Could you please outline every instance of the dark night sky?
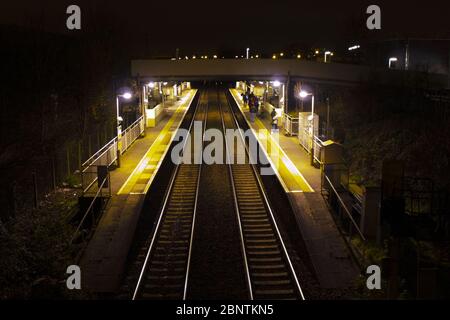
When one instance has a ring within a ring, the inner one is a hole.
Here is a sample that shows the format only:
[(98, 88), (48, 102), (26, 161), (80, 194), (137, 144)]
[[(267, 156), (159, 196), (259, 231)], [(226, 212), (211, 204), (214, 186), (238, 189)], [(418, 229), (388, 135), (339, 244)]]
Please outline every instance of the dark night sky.
[(90, 0), (52, 0), (2, 0), (0, 4), (0, 23), (27, 26), (41, 26), (54, 32), (65, 32), (65, 8), (70, 4), (78, 4), (82, 9), (82, 26), (86, 31), (98, 28), (112, 28), (116, 32), (121, 31), (125, 35), (139, 37), (141, 32), (145, 31), (146, 37), (151, 38), (155, 53), (173, 52), (177, 46), (183, 51), (212, 51), (221, 48), (240, 49), (248, 46), (262, 50), (270, 50), (281, 49), (292, 43), (334, 44), (339, 39), (349, 40), (354, 35), (364, 31), (366, 15), (365, 10), (369, 4), (379, 4), (382, 10), (382, 32), (388, 35), (450, 36), (449, 1), (428, 0), (415, 4), (411, 1), (264, 1), (176, 1), (162, 0), (154, 1), (130, 0), (124, 1)]

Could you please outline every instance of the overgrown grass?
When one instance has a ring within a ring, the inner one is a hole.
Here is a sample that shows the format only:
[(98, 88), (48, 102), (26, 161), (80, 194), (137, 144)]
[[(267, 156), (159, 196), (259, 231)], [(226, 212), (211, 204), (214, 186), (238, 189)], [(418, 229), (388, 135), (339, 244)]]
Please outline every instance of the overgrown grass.
[(66, 221), (69, 213), (77, 208), (77, 194), (71, 189), (60, 190), (48, 196), (40, 204), (40, 209), (26, 209), (18, 214), (15, 219), (6, 223), (4, 231), (0, 231), (0, 299), (27, 299), (31, 298), (46, 299), (62, 299), (83, 298), (80, 293), (66, 289), (65, 280), (67, 276), (66, 271), (68, 265), (75, 264), (74, 257), (78, 249), (68, 244), (75, 228)]

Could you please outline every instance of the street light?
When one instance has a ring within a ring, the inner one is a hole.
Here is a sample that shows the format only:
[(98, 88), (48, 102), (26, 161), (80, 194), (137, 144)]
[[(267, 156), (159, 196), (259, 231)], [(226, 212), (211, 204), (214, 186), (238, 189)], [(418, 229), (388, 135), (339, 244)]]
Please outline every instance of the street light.
[(314, 94), (310, 93), (307, 92), (302, 90), (303, 91), (300, 91), (299, 95), (301, 99), (305, 99), (306, 97), (311, 96), (312, 97), (311, 118), (311, 148), (310, 153), (311, 151), (310, 158), (311, 164), (313, 167), (314, 163)]
[(327, 55), (333, 56), (333, 53), (329, 51), (325, 51), (324, 54), (324, 61), (326, 64), (327, 60)]
[(126, 93), (119, 95), (116, 96), (116, 116), (117, 132), (116, 130), (117, 138), (117, 167), (120, 167), (120, 163), (121, 145), (121, 140), (120, 142), (122, 132), (121, 129), (121, 124), (123, 120), (119, 113), (119, 107), (120, 101), (119, 103), (119, 98), (123, 98), (127, 100), (131, 99), (132, 98), (132, 94), (130, 92), (126, 92)]
[(246, 59), (249, 59), (249, 54), (250, 48), (247, 48), (246, 51)]
[(396, 62), (399, 60), (395, 57), (391, 57), (392, 58), (389, 58), (388, 67), (390, 70), (392, 63), (392, 62)]
[(355, 45), (350, 47), (349, 46), (348, 51), (350, 51), (355, 50), (360, 48), (360, 45)]

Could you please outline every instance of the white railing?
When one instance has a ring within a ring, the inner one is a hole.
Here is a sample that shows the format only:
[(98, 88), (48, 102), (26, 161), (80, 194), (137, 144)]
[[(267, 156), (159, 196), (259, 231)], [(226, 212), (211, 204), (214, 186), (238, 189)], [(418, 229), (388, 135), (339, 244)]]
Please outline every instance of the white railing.
[(123, 132), (119, 142), (121, 145), (121, 154), (123, 154), (140, 135), (144, 132), (145, 126), (144, 117), (141, 116), (138, 120), (137, 120), (131, 125)]
[(113, 139), (104, 146), (86, 161), (82, 165), (81, 176), (83, 192), (87, 193), (90, 188), (96, 183), (98, 178), (97, 169), (98, 166), (111, 166), (117, 159), (117, 152), (118, 144), (120, 147), (120, 154), (123, 154), (132, 144), (145, 130), (145, 120), (142, 116), (137, 120), (124, 131), (121, 138), (119, 140), (119, 144), (117, 142), (117, 137)]
[(316, 136), (314, 138), (314, 157), (315, 161), (316, 161), (321, 164), (322, 162), (321, 158), (322, 160), (321, 154), (323, 146), (323, 141)]
[[(298, 138), (300, 143), (305, 150), (310, 154), (311, 152), (312, 144), (312, 140), (311, 136), (308, 131), (308, 129), (305, 129), (301, 131), (300, 130)], [(314, 136), (314, 158), (318, 163), (322, 163), (322, 159), (321, 155), (323, 146), (323, 141), (316, 136)]]
[(299, 118), (297, 117), (298, 118), (293, 117), (286, 113), (284, 113), (284, 128), (286, 133), (291, 136), (296, 136), (298, 135), (299, 125)]
[(83, 192), (85, 195), (91, 187), (97, 182), (98, 176), (97, 168), (100, 166), (106, 166), (108, 167), (114, 163), (117, 159), (117, 138), (114, 138), (103, 147), (84, 163), (83, 162), (81, 173), (81, 177)]

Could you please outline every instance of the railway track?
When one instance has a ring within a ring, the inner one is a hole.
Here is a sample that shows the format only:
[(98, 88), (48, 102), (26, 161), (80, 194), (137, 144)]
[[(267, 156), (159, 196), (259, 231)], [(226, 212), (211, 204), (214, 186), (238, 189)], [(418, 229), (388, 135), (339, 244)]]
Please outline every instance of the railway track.
[[(240, 228), (242, 249), (246, 270), (250, 299), (305, 299), (276, 222), (276, 221), (255, 167), (249, 163), (249, 155), (247, 148), (245, 164), (233, 164), (229, 161), (229, 170), (235, 202), (235, 208)], [(240, 128), (239, 124), (225, 94), (218, 94), (218, 100), (223, 126), (223, 130)], [(227, 156), (230, 157), (230, 147), (226, 145)], [(238, 151), (234, 150), (233, 155)]]
[[(232, 164), (231, 160), (226, 163), (231, 184), (230, 186), (239, 233), (235, 241), (238, 255), (242, 253), (246, 284), (242, 282), (242, 291), (246, 286), (248, 299), (305, 299), (279, 230), (264, 188), (255, 166), (250, 164), (248, 148), (243, 149), (247, 164)], [(174, 171), (150, 243), (146, 248), (146, 254), (132, 299), (162, 299), (187, 300), (192, 246), (200, 248), (208, 243), (194, 243), (194, 233), (197, 228), (208, 228), (206, 224), (196, 226), (196, 213), (198, 202), (202, 168), (202, 164), (179, 164)], [(218, 107), (214, 114), (223, 132), (227, 129), (240, 129), (240, 125), (224, 92), (207, 92), (202, 94), (189, 127), (190, 132), (195, 121), (203, 121), (203, 136), (208, 116), (208, 103), (215, 103)], [(225, 138), (225, 153), (228, 158), (238, 149), (231, 150)], [(203, 142), (202, 148), (191, 153), (193, 158), (202, 156)], [(218, 183), (222, 183), (224, 179), (218, 179)], [(227, 252), (218, 252), (221, 256)], [(217, 281), (226, 281), (226, 279), (217, 279)], [(241, 133), (241, 141), (245, 141)]]
[[(173, 175), (154, 234), (147, 252), (133, 297), (133, 299), (172, 299), (176, 300), (185, 298), (189, 271), (189, 265), (194, 228), (200, 177), (201, 173), (201, 164), (186, 164), (180, 163), (176, 168)], [(206, 123), (208, 106), (207, 95), (203, 94), (200, 98), (198, 105), (189, 128), (191, 133), (194, 122), (200, 120)], [(195, 163), (193, 158), (199, 155), (194, 152), (190, 163)], [(185, 151), (186, 143), (183, 150)]]

